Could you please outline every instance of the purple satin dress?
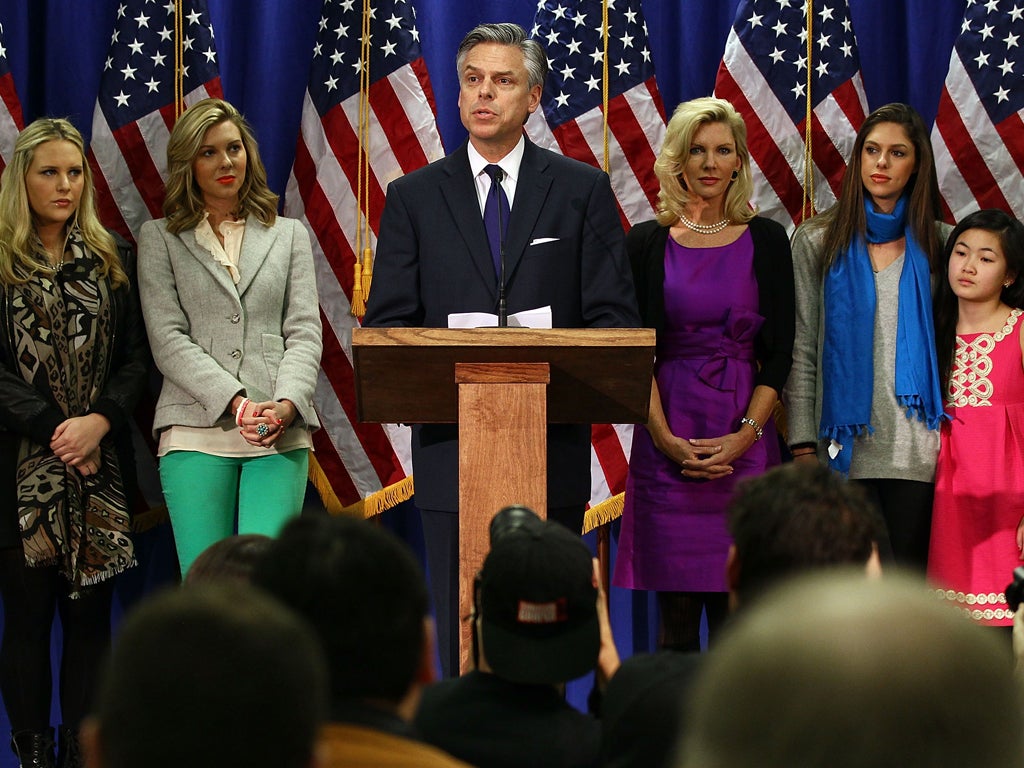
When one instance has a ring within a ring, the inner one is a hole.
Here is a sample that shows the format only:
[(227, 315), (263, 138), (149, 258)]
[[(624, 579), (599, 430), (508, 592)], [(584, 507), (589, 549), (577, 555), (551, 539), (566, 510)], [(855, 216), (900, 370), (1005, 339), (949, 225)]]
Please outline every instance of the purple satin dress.
[[(753, 268), (753, 242), (748, 230), (730, 245), (706, 248), (684, 248), (669, 237), (665, 257), (665, 324), (654, 369), (666, 418), (673, 434), (685, 438), (717, 437), (737, 430), (750, 402), (757, 367), (753, 342), (764, 320), (759, 313), (758, 290)], [(725, 565), (731, 539), (727, 531), (726, 510), (737, 482), (779, 463), (778, 442), (772, 421), (764, 425), (764, 436), (734, 463), (733, 475), (711, 481), (682, 478), (680, 467), (655, 448), (647, 429), (638, 425), (634, 430), (613, 585), (643, 590), (726, 592)]]

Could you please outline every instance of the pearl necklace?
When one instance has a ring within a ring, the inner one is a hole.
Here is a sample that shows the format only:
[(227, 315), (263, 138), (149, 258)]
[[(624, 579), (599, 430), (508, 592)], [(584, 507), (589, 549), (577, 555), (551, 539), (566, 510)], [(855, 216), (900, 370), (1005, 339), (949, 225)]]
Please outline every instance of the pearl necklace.
[(711, 235), (716, 234), (722, 231), (731, 223), (728, 217), (724, 218), (719, 222), (712, 224), (700, 224), (692, 221), (682, 214), (680, 214), (679, 219), (685, 226), (696, 233), (704, 235)]

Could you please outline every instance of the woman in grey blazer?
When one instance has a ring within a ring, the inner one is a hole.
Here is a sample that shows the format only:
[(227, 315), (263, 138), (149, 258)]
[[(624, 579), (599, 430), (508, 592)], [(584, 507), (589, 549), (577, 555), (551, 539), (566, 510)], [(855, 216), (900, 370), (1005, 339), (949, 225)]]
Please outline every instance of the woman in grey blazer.
[(305, 489), (311, 430), (319, 426), (311, 403), (323, 344), (309, 236), (300, 222), (276, 216), (277, 196), (267, 188), (266, 174), (251, 130), (236, 108), (219, 99), (206, 99), (190, 107), (175, 124), (168, 141), (168, 177), (164, 219), (145, 223), (139, 237), (139, 266), (142, 307), (154, 358), (164, 378), (155, 412), (154, 431), (159, 440), (160, 473), (183, 575), (203, 548), (235, 532), (235, 507), (238, 533), (276, 534), (286, 520), (300, 511)]

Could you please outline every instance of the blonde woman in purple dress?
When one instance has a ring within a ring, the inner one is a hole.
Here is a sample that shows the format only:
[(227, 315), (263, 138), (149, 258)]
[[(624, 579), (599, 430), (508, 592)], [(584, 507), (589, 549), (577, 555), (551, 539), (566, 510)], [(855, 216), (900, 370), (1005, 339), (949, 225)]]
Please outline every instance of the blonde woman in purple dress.
[(660, 182), (658, 219), (634, 226), (626, 239), (643, 324), (658, 331), (649, 422), (635, 430), (613, 583), (617, 586), (657, 591), (662, 621), (661, 647), (682, 650), (698, 650), (701, 615), (706, 612), (710, 637), (727, 614), (726, 562), (731, 543), (726, 524), (726, 508), (738, 479), (759, 474), (779, 462), (779, 445), (770, 417), (790, 371), (794, 326), (793, 272), (788, 237), (781, 225), (758, 216), (749, 206), (752, 184), (745, 123), (731, 104), (716, 98), (700, 98), (677, 106), (654, 168)]

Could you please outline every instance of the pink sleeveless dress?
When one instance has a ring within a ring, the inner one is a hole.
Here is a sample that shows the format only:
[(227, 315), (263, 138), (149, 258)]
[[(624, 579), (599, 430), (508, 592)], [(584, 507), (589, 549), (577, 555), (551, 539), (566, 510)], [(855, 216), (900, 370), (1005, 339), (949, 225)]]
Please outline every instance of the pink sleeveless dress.
[(929, 555), (928, 574), (939, 594), (975, 620), (988, 625), (1012, 625), (1012, 616), (1003, 594), (1015, 567), (1024, 564), (1015, 540), (1017, 526), (1024, 513), (1024, 373), (1020, 343), (1022, 310), (1014, 309), (999, 333), (958, 336), (952, 374), (946, 394), (946, 413), (952, 418), (942, 426), (941, 447), (937, 465), (935, 498)]

